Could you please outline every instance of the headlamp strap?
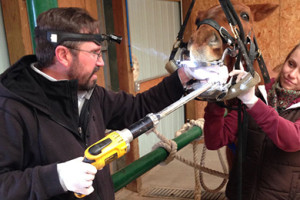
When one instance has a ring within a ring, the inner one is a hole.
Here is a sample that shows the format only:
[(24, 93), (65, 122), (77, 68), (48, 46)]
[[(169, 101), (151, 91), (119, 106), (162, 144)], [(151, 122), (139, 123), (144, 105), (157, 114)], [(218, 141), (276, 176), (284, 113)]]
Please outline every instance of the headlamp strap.
[(112, 34), (108, 35), (102, 34), (91, 34), (77, 33), (73, 33), (61, 31), (53, 30), (40, 30), (38, 26), (35, 29), (35, 33), (36, 37), (46, 37), (47, 40), (53, 44), (57, 46), (58, 45), (65, 41), (91, 41), (96, 43), (97, 45), (101, 45), (102, 42), (106, 40), (109, 41), (113, 41), (119, 43), (120, 43), (122, 39), (123, 38)]

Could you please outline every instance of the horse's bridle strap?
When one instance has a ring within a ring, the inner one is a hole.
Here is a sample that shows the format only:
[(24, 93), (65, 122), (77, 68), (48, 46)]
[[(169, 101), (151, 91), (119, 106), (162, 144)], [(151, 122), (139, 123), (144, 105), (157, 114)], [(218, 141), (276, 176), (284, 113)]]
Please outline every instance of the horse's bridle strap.
[(262, 55), (257, 43), (256, 37), (254, 35), (253, 39), (256, 49), (256, 50), (258, 53), (257, 58), (256, 58), (259, 64), (259, 65), (261, 72), (262, 75), (264, 80), (264, 83), (269, 83), (270, 81), (270, 77), (266, 66)]
[(199, 25), (205, 24), (209, 25), (215, 29), (219, 32), (224, 42), (225, 41), (228, 45), (232, 46), (234, 43), (235, 39), (230, 35), (226, 29), (218, 24), (215, 20), (211, 19), (205, 19), (201, 21), (197, 21), (196, 23), (197, 27), (197, 29), (201, 26)]
[(195, 1), (196, 0), (192, 0), (192, 1), (189, 8), (188, 12), (186, 14), (183, 24), (181, 26), (177, 36), (177, 39), (174, 45), (170, 55), (169, 57), (169, 61), (173, 60), (177, 52), (178, 48), (181, 48), (187, 45), (186, 43), (182, 42), (183, 35), (189, 18), (193, 8)]

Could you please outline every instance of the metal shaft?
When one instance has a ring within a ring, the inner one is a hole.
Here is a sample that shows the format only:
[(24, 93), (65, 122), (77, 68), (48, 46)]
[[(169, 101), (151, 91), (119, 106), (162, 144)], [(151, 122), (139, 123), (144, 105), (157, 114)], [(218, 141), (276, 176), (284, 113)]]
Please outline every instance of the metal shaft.
[(204, 92), (209, 89), (214, 85), (210, 83), (208, 83), (202, 87), (197, 89), (185, 96), (180, 99), (174, 103), (164, 109), (155, 115), (158, 115), (159, 119), (161, 119), (177, 109), (183, 105), (197, 97)]
[(133, 124), (128, 128), (131, 133), (132, 133), (134, 139), (138, 137), (142, 134), (150, 130), (158, 124), (160, 120), (174, 111), (183, 105), (197, 97), (204, 92), (209, 89), (214, 85), (210, 83), (208, 83), (203, 86), (193, 91), (167, 107), (161, 111), (155, 114), (151, 113), (146, 116)]

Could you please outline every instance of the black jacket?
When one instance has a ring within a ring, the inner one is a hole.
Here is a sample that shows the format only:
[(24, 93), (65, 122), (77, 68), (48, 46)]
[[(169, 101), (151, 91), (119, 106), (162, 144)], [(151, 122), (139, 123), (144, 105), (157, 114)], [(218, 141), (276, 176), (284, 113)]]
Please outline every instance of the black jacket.
[[(73, 193), (69, 192), (65, 193), (60, 185), (56, 167), (58, 163), (67, 161), (83, 155), (85, 148), (104, 137), (105, 129), (121, 130), (151, 112), (157, 112), (178, 99), (182, 96), (183, 90), (177, 73), (172, 74), (155, 87), (135, 97), (124, 92), (112, 92), (96, 85), (89, 102), (89, 110), (87, 114), (87, 123), (86, 131), (81, 135), (78, 130), (79, 124), (77, 97), (77, 80), (51, 82), (31, 69), (30, 64), (37, 61), (35, 56), (31, 55), (22, 58), (2, 74), (0, 78), (0, 194), (0, 200), (55, 199), (75, 199)], [(113, 186), (108, 165), (101, 170), (97, 172), (94, 182), (95, 191), (84, 199), (101, 200), (114, 200)]]

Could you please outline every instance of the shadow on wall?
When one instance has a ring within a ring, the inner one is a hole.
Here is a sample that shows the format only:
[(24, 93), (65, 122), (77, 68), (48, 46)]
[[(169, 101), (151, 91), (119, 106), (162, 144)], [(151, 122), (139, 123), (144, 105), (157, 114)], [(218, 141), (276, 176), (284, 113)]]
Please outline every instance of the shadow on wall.
[(5, 34), (4, 27), (2, 11), (1, 1), (0, 3), (0, 45), (0, 73), (1, 73), (6, 69), (9, 67), (9, 58), (7, 46)]

